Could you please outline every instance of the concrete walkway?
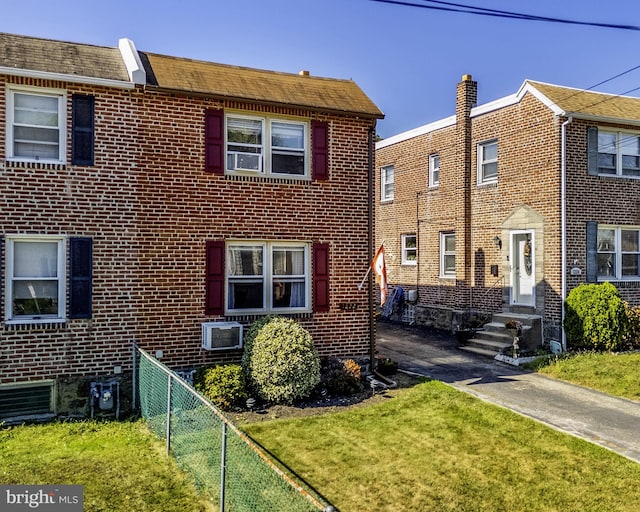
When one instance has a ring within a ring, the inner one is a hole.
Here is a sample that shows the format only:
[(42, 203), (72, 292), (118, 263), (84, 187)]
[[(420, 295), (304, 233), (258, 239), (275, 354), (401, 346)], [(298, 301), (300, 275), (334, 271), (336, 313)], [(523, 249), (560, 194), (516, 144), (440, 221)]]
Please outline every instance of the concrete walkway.
[(614, 397), (595, 391), (559, 381), (483, 357), (458, 350), (455, 337), (383, 322), (377, 324), (377, 349), (380, 357), (388, 357), (398, 362), (400, 369), (412, 372), (447, 383), (460, 390), (474, 395), (481, 399), (507, 408), (557, 429), (602, 446), (634, 461), (640, 463), (640, 403)]

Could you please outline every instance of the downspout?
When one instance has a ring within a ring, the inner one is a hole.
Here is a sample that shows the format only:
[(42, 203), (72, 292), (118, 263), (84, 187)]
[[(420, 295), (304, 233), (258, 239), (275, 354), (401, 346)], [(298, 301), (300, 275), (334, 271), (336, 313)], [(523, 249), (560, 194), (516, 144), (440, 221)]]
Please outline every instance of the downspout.
[[(375, 120), (369, 129), (368, 138), (368, 245), (368, 254), (367, 262), (372, 262), (374, 254), (374, 186), (374, 142)], [(373, 272), (369, 272), (368, 289), (369, 322), (370, 368), (372, 372), (375, 371), (375, 332), (374, 311), (373, 288)]]
[(564, 303), (567, 294), (566, 263), (566, 195), (566, 177), (567, 169), (566, 132), (567, 126), (573, 122), (573, 117), (569, 116), (567, 120), (561, 125), (561, 300), (561, 323), (560, 327), (562, 350), (566, 352), (566, 337), (563, 325), (564, 323)]

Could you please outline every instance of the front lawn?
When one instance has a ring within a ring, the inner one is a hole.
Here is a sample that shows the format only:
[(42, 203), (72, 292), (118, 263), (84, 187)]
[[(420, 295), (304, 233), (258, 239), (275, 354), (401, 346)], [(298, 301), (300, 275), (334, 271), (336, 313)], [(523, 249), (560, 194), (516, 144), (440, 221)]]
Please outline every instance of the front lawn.
[(83, 421), (12, 427), (0, 429), (0, 483), (5, 484), (39, 485), (78, 484), (84, 486), (84, 511), (89, 512), (127, 512), (160, 511), (164, 512), (205, 511), (214, 509), (196, 491), (193, 485), (187, 482), (172, 458), (166, 457), (164, 453), (164, 444), (156, 439), (146, 428), (144, 422), (105, 422)]
[(601, 353), (589, 352), (587, 353), (573, 354), (552, 359), (537, 368), (537, 372), (556, 378), (601, 391), (608, 394), (633, 400), (640, 401), (640, 352), (622, 353)]
[(436, 381), (429, 381), (407, 389), (392, 391), (384, 402), (339, 413), (291, 420), (280, 420), (244, 425), (243, 429), (314, 487), (342, 512), (367, 510), (384, 511), (609, 511), (640, 510), (640, 465), (587, 442), (558, 432), (502, 408), (488, 404)]

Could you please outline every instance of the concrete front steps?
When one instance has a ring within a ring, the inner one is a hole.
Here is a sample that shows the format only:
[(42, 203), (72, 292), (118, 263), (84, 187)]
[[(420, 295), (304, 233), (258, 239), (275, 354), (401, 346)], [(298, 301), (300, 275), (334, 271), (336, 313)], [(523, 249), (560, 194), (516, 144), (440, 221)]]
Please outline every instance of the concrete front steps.
[(542, 344), (542, 318), (536, 315), (506, 312), (492, 314), (492, 321), (484, 325), (482, 329), (475, 332), (474, 336), (461, 346), (459, 349), (492, 358), (513, 346), (514, 332), (506, 328), (505, 324), (511, 320), (518, 321), (522, 324), (522, 333), (519, 337), (519, 351), (534, 350)]

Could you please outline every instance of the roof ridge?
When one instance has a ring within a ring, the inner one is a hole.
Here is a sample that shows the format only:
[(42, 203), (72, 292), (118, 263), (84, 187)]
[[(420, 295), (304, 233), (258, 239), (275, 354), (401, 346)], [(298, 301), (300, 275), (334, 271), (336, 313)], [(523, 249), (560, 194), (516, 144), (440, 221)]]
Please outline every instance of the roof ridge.
[(331, 81), (354, 83), (353, 79), (326, 77), (312, 74), (306, 75), (301, 75), (298, 73), (265, 69), (246, 66), (223, 63), (199, 59), (169, 55), (139, 50), (140, 53), (157, 57), (175, 60), (185, 62), (191, 62), (199, 64), (203, 64), (223, 67), (231, 69), (236, 69), (240, 71), (250, 71), (269, 74), (296, 77), (302, 77), (306, 79), (324, 80)]

